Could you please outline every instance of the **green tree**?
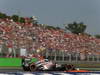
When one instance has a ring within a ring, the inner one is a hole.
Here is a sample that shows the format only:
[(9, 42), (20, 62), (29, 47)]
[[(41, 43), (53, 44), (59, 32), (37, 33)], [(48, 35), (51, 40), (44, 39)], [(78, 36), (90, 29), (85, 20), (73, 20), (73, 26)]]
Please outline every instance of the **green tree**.
[(11, 19), (11, 16), (7, 16), (8, 19)]
[(6, 14), (0, 12), (0, 18), (4, 19), (5, 18), (7, 17)]
[(60, 27), (56, 27), (56, 29), (62, 29)]
[(12, 15), (12, 17), (13, 21), (18, 22), (19, 20), (19, 16), (17, 15)]
[(67, 29), (71, 32), (76, 34), (83, 33), (84, 33), (85, 29), (86, 31), (86, 25), (82, 23), (84, 22), (76, 23), (78, 22), (75, 22), (71, 23), (64, 27)]
[(47, 25), (49, 26), (44, 27), (48, 29), (52, 29), (56, 30), (57, 28), (53, 26)]
[(25, 19), (22, 17), (21, 16), (19, 22), (21, 23), (25, 23)]
[(100, 39), (100, 35), (98, 34), (94, 35), (95, 37)]

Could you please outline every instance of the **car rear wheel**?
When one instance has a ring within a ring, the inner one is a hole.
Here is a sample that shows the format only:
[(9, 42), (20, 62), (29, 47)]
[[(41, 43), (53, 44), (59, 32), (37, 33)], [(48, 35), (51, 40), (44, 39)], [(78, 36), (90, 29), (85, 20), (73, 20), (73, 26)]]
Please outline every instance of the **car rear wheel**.
[(36, 66), (33, 62), (30, 66), (30, 71), (36, 71)]

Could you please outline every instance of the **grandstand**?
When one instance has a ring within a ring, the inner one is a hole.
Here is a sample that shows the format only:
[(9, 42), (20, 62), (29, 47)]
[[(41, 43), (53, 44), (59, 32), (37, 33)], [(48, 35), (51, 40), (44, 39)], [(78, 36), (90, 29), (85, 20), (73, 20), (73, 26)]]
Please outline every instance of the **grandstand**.
[[(25, 20), (25, 23), (16, 22), (11, 19), (7, 18), (3, 18), (5, 19), (0, 19), (0, 57), (15, 57), (28, 56), (30, 54), (36, 54), (36, 53), (44, 56), (53, 60), (62, 60), (66, 61), (67, 60), (71, 61), (73, 60), (77, 61), (81, 60), (94, 61), (100, 61), (100, 55), (99, 57), (100, 51), (100, 39), (98, 39), (94, 37), (86, 35), (81, 34), (77, 35), (78, 34), (68, 33), (61, 29), (54, 28), (40, 24), (34, 24), (31, 22), (32, 23), (28, 23), (32, 20), (30, 19), (29, 18)], [(24, 49), (24, 54), (23, 52)]]

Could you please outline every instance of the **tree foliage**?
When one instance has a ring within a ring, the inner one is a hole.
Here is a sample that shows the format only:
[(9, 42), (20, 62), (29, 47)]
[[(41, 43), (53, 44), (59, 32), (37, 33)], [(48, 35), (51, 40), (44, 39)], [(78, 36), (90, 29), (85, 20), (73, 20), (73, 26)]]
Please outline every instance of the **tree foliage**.
[(19, 22), (21, 23), (25, 23), (25, 19), (22, 17), (21, 16)]
[(86, 25), (84, 24), (82, 23), (84, 22), (76, 23), (78, 22), (75, 22), (71, 23), (64, 27), (67, 29), (71, 32), (76, 34), (83, 33), (84, 33), (86, 29)]
[(12, 15), (12, 17), (13, 21), (18, 22), (19, 20), (19, 16), (17, 15)]
[(47, 26), (44, 28), (51, 29), (55, 29), (55, 27), (51, 26), (47, 25), (49, 26)]
[(0, 12), (0, 18), (2, 18), (3, 19), (7, 17), (7, 15), (3, 13)]
[(95, 37), (100, 39), (100, 35), (98, 34), (96, 34)]

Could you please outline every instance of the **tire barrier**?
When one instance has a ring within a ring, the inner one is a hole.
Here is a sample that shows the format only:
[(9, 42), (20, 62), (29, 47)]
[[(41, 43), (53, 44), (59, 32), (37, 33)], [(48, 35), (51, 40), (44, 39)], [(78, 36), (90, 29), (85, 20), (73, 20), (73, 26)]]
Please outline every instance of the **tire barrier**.
[(83, 71), (83, 73), (77, 72), (67, 72), (69, 73), (63, 72), (31, 72), (33, 73), (29, 72), (19, 72), (15, 73), (11, 72), (13, 73), (0, 73), (0, 75), (100, 75), (100, 72), (88, 72), (84, 73)]

